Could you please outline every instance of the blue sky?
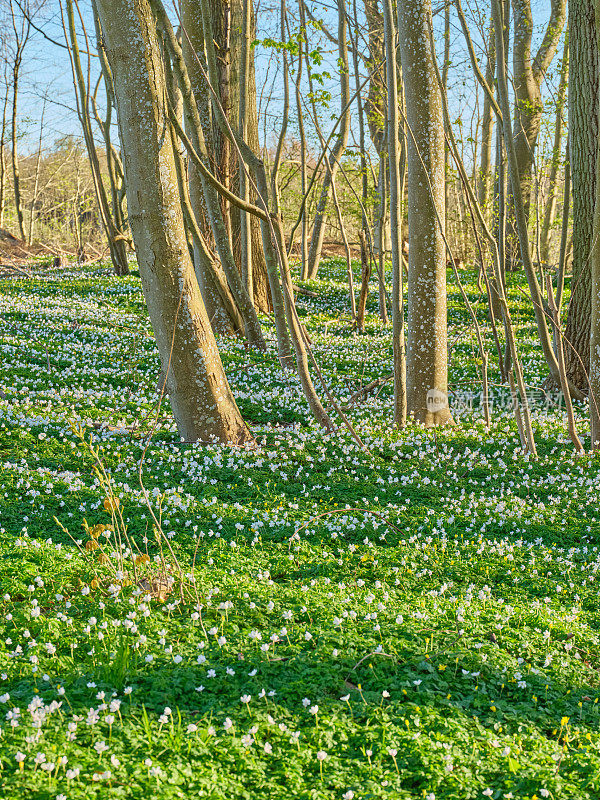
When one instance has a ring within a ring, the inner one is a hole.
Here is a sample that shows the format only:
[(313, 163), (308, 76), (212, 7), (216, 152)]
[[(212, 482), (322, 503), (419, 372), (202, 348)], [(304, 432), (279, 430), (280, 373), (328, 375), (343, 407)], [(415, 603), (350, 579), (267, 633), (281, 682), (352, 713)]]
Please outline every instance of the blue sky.
[[(24, 61), (20, 108), (22, 140), (21, 147), (23, 151), (37, 146), (41, 110), (44, 105), (44, 142), (47, 147), (64, 135), (80, 135), (79, 123), (74, 110), (74, 97), (67, 51), (51, 43), (40, 32), (32, 31)], [(453, 109), (456, 115), (462, 112), (467, 126), (473, 104), (474, 79), (467, 62), (460, 28), (453, 12), (451, 37), (452, 59), (451, 78)], [(54, 40), (64, 42), (59, 1), (47, 0), (35, 16), (35, 24)], [(260, 48), (257, 52), (257, 67), (260, 75), (259, 84), (273, 87), (270, 110), (276, 120), (281, 82), (268, 63), (268, 53)], [(277, 34), (273, 27), (277, 23), (276, 0), (255, 0), (258, 12), (258, 38)], [(316, 16), (322, 17), (332, 30), (336, 29), (335, 5), (331, 2), (308, 1)], [(549, 12), (549, 0), (533, 0), (534, 17), (539, 35)], [(335, 47), (326, 40), (323, 44), (325, 58), (331, 72), (335, 72)], [(88, 27), (88, 35), (94, 39), (89, 0), (81, 0), (80, 6)], [(476, 3), (463, 0), (463, 6), (471, 19), (477, 18)], [(437, 29), (444, 22), (440, 13), (435, 20)], [(97, 71), (97, 60), (92, 58), (92, 71)], [(474, 26), (473, 33), (475, 41), (481, 42)], [(7, 0), (0, 0), (0, 9), (7, 6)], [(486, 14), (482, 13), (478, 17), (485, 23)], [(333, 111), (337, 107), (334, 92)], [(486, 1), (481, 4), (482, 8), (489, 7)]]

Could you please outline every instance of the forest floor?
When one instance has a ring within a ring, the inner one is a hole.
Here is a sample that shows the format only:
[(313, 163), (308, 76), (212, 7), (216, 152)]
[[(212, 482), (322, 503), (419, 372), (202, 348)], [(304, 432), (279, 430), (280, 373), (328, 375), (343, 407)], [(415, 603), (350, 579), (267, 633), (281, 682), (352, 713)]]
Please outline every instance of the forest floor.
[[(136, 275), (120, 280), (93, 267), (0, 280), (0, 797), (42, 800), (93, 798), (332, 799), (600, 798), (600, 661), (598, 456), (577, 458), (566, 435), (564, 411), (547, 402), (540, 388), (546, 378), (524, 284), (513, 276), (510, 295), (533, 404), (538, 460), (523, 455), (505, 391), (496, 385), (492, 430), (486, 431), (481, 416), (474, 336), (456, 285), (450, 286), (449, 323), (453, 399), (458, 425), (440, 430), (391, 430), (391, 385), (347, 410), (370, 453), (363, 452), (344, 428), (328, 437), (313, 424), (295, 378), (280, 373), (272, 333), (267, 354), (249, 352), (239, 340), (222, 342), (223, 359), (240, 407), (260, 443), (253, 451), (180, 443), (164, 403), (156, 410), (159, 363)], [(350, 331), (343, 263), (329, 262), (312, 285), (319, 297), (297, 301), (331, 390), (344, 406), (360, 386), (390, 373), (390, 330), (377, 321), (374, 289), (365, 336)], [(463, 275), (470, 298), (486, 316), (472, 272)], [(492, 383), (499, 383), (492, 339), (488, 334)]]

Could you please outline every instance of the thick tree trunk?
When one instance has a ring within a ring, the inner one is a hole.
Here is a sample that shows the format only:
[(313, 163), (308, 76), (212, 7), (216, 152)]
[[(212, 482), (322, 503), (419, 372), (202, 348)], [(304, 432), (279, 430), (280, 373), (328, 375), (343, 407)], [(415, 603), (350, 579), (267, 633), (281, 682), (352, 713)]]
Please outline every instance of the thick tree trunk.
[[(593, 237), (593, 247), (591, 255), (591, 305), (590, 336), (590, 406), (591, 428), (591, 442), (593, 450), (600, 448), (600, 141), (598, 141), (596, 151), (596, 165), (595, 206)], [(600, 34), (600, 5), (596, 3), (595, 13), (596, 51), (598, 53)], [(591, 66), (598, 68), (597, 58)]]
[(409, 417), (427, 426), (446, 423), (451, 419), (447, 396), (447, 325), (445, 244), (438, 220), (444, 222), (445, 147), (442, 103), (430, 46), (431, 0), (403, 0), (398, 6), (398, 27), (406, 106), (407, 134), (409, 253), (407, 363), (407, 409)]
[(594, 0), (571, 0), (569, 7), (569, 37), (570, 54), (568, 90), (569, 118), (569, 145), (571, 169), (573, 217), (573, 247), (571, 295), (565, 332), (565, 358), (567, 373), (572, 382), (582, 390), (587, 388), (586, 374), (590, 360), (591, 279), (590, 252), (594, 234), (593, 222), (596, 197), (596, 152), (599, 133), (598, 100), (598, 89), (600, 78), (598, 47)]
[[(593, 245), (591, 253), (591, 308), (590, 331), (590, 353), (589, 372), (591, 439), (592, 449), (600, 450), (600, 141), (598, 144), (596, 161), (597, 166), (596, 175), (596, 198), (594, 220), (594, 231)], [(597, 11), (597, 19), (600, 23), (600, 7)]]
[(103, 28), (105, 45), (113, 74), (127, 189), (128, 208), (143, 289), (161, 360), (171, 404), (180, 435), (186, 440), (211, 439), (239, 444), (251, 441), (252, 437), (241, 417), (227, 381), (191, 263), (185, 234), (171, 139), (163, 134), (168, 125), (168, 113), (165, 107), (165, 76), (153, 14), (147, 0), (98, 0), (98, 10)]

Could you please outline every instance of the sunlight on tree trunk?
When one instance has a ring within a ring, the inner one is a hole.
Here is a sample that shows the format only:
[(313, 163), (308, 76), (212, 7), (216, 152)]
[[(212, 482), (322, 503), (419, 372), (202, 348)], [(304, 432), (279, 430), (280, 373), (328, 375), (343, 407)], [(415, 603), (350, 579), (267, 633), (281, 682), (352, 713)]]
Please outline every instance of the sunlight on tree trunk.
[(238, 444), (251, 442), (252, 437), (239, 412), (227, 381), (190, 260), (184, 228), (171, 141), (163, 135), (169, 115), (165, 106), (165, 76), (152, 12), (146, 0), (98, 0), (98, 7), (113, 75), (119, 116), (119, 126), (127, 184), (128, 205), (144, 294), (155, 335), (171, 404), (180, 434), (186, 440), (211, 439)]
[(409, 257), (407, 347), (407, 409), (409, 417), (427, 426), (443, 424), (451, 420), (447, 394), (447, 316), (446, 293), (446, 250), (436, 213), (444, 224), (445, 155), (444, 130), (441, 98), (429, 42), (429, 27), (431, 16), (431, 0), (406, 0), (398, 5), (398, 27), (408, 129), (407, 133)]

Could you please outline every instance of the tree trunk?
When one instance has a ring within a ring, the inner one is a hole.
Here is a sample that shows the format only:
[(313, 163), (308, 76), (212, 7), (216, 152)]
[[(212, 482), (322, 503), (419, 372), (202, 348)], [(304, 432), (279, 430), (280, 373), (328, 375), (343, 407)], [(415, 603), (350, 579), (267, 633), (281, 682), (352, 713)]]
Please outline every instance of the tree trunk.
[[(589, 371), (591, 447), (595, 450), (600, 449), (600, 141), (596, 157), (596, 197), (594, 217), (593, 244), (591, 254), (591, 298), (590, 333), (590, 352)], [(596, 18), (600, 23), (600, 7), (596, 13)]]
[(503, 32), (504, 20), (501, 0), (493, 0), (494, 25), (496, 30), (497, 74), (498, 97), (502, 115), (503, 138), (506, 149), (508, 170), (515, 216), (515, 222), (519, 240), (521, 258), (531, 295), (541, 348), (553, 378), (559, 380), (559, 366), (553, 349), (542, 295), (531, 257), (527, 220), (522, 195), (520, 191), (520, 180), (516, 150), (510, 113), (508, 82), (505, 65), (504, 40)]
[[(205, 20), (196, 3), (187, 0), (181, 3), (181, 11), (183, 31), (183, 48), (188, 76), (197, 105), (206, 115), (203, 126), (205, 148), (214, 173), (219, 181), (226, 187), (230, 185), (229, 164), (230, 147), (215, 119), (214, 106), (206, 105), (211, 97), (211, 90), (206, 82), (206, 71), (203, 64), (207, 49), (207, 27), (212, 31), (213, 19)], [(259, 321), (251, 298), (244, 283), (232, 250), (229, 210), (229, 201), (218, 195), (215, 188), (194, 169), (190, 174), (191, 181), (190, 198), (197, 217), (205, 210), (209, 220), (216, 247), (232, 294), (244, 320), (246, 337), (249, 343), (261, 349), (265, 347)], [(228, 12), (217, 16), (219, 36), (224, 39), (222, 48), (216, 49), (214, 39), (211, 43), (215, 53), (216, 74), (211, 83), (225, 116), (229, 118), (228, 66)], [(227, 312), (211, 275), (203, 275), (205, 263), (198, 258), (195, 265), (200, 277), (201, 287), (215, 308), (219, 307), (219, 314)], [(186, 115), (186, 121), (190, 129), (203, 123)], [(190, 135), (202, 135), (199, 130)]]
[[(379, 312), (383, 324), (388, 324), (388, 319), (385, 282), (385, 234), (387, 215), (387, 185), (388, 181), (387, 164), (387, 148), (382, 147), (380, 151), (376, 199), (375, 204), (375, 251), (377, 258), (377, 265)], [(385, 134), (382, 141), (386, 142)]]
[(167, 389), (180, 435), (187, 440), (216, 440), (238, 444), (250, 442), (252, 437), (241, 416), (228, 384), (189, 256), (179, 195), (172, 145), (169, 137), (163, 134), (168, 125), (168, 112), (165, 106), (165, 74), (153, 15), (147, 0), (97, 0), (107, 52), (113, 75), (126, 180), (128, 207), (143, 289), (161, 360)]
[(402, 428), (406, 425), (407, 415), (406, 374), (406, 357), (404, 319), (402, 260), (402, 212), (403, 188), (400, 178), (400, 159), (405, 155), (399, 141), (398, 84), (397, 75), (396, 36), (392, 0), (384, 0), (383, 5), (388, 101), (387, 124), (387, 135), (390, 189), (390, 210), (392, 265), (392, 327), (394, 390), (394, 426)]
[(29, 208), (29, 220), (27, 242), (28, 246), (31, 246), (33, 239), (35, 216), (35, 209), (38, 196), (40, 169), (42, 154), (43, 132), (44, 128), (45, 100), (41, 110), (38, 146), (36, 157), (36, 162), (34, 174), (34, 183)]
[[(112, 76), (106, 55), (100, 44), (102, 36), (101, 26), (94, 0), (92, 0), (92, 5), (98, 53), (102, 71), (106, 95), (106, 115), (104, 121), (101, 121), (96, 105), (94, 95), (93, 100), (96, 119), (104, 137), (107, 172), (109, 180), (111, 195), (112, 218), (114, 225), (110, 225), (106, 230), (112, 262), (115, 270), (115, 274), (122, 276), (129, 274), (129, 269), (127, 256), (128, 230), (126, 218), (124, 177), (121, 159), (113, 146), (111, 138), (112, 118), (113, 109), (115, 102)], [(107, 207), (106, 214), (111, 215)]]
[(451, 420), (447, 395), (447, 325), (445, 244), (438, 220), (444, 221), (445, 142), (442, 103), (430, 46), (431, 0), (403, 0), (398, 6), (398, 28), (406, 107), (407, 137), (409, 251), (407, 365), (407, 409), (409, 417), (427, 426), (446, 423)]
[[(182, 47), (193, 91), (202, 116), (204, 136), (211, 160), (211, 166), (217, 178), (228, 186), (227, 176), (224, 171), (223, 143), (220, 133), (212, 123), (208, 92), (197, 60), (205, 62), (202, 23), (199, 11), (191, 3), (185, 2), (180, 5), (183, 30)], [(222, 215), (227, 208), (225, 204), (216, 199), (216, 194), (212, 191), (212, 208), (208, 207), (209, 199), (205, 194), (205, 185), (196, 165), (190, 163), (188, 171), (190, 201), (193, 213), (198, 221), (204, 220), (205, 232), (210, 236), (212, 232), (219, 252), (230, 247), (225, 219)], [(220, 294), (211, 270), (206, 268), (207, 264), (197, 243), (194, 247), (194, 267), (209, 318), (214, 331), (218, 335), (232, 335), (235, 329), (235, 325)], [(212, 231), (212, 214), (220, 215), (219, 226), (220, 232), (215, 235)]]
[(555, 215), (557, 200), (557, 186), (559, 173), (562, 160), (562, 145), (564, 126), (563, 114), (566, 96), (568, 68), (568, 33), (565, 38), (555, 113), (554, 138), (548, 180), (548, 196), (544, 210), (544, 215), (540, 233), (540, 257), (542, 264), (548, 265), (550, 257), (551, 229)]
[[(127, 258), (125, 237), (123, 229), (117, 227), (113, 218), (104, 183), (94, 136), (92, 130), (90, 111), (90, 88), (86, 79), (82, 66), (75, 24), (74, 8), (72, 0), (67, 0), (66, 7), (70, 47), (70, 54), (78, 117), (82, 127), (99, 215), (107, 238), (114, 269), (116, 275), (125, 275), (129, 273)], [(108, 93), (107, 113), (104, 134), (109, 137), (111, 108), (111, 97)], [(107, 159), (110, 167), (111, 160), (110, 148), (107, 146)], [(96, 32), (101, 36), (99, 25)], [(81, 240), (79, 246), (84, 247)]]
[(378, 153), (385, 147), (386, 89), (385, 82), (385, 73), (381, 69), (375, 70), (384, 58), (383, 27), (383, 20), (378, 0), (365, 0), (364, 4), (368, 30), (368, 39), (369, 51), (368, 66), (372, 73), (369, 83), (369, 90), (365, 105), (365, 110), (370, 133), (371, 139)]
[(331, 151), (330, 161), (331, 169), (327, 171), (324, 177), (313, 225), (308, 258), (308, 276), (310, 280), (316, 278), (324, 240), (327, 206), (331, 184), (335, 180), (339, 167), (339, 162), (344, 153), (347, 144), (350, 127), (350, 110), (348, 106), (350, 95), (348, 55), (346, 35), (347, 23), (346, 17), (345, 0), (337, 0), (338, 8), (338, 59), (340, 75), (340, 115), (341, 119), (335, 143)]
[[(229, 75), (229, 99), (230, 125), (237, 131), (240, 126), (239, 111), (240, 77), (242, 70), (245, 6), (249, 2), (249, 15), (250, 19), (249, 42), (253, 42), (255, 38), (255, 20), (252, 0), (231, 0), (230, 52)], [(272, 311), (272, 306), (259, 220), (252, 216), (249, 221), (252, 261), (252, 285), (254, 302), (257, 309), (266, 312)], [(246, 133), (245, 140), (254, 152), (260, 152), (258, 125), (254, 51), (251, 47), (249, 55), (249, 68), (247, 72), (246, 89), (246, 117), (245, 121)], [(230, 210), (231, 233), (233, 250), (238, 263), (242, 264), (241, 229), (241, 212), (233, 206)], [(239, 193), (239, 170), (232, 169), (230, 190)], [(257, 200), (255, 192), (250, 188), (248, 197), (254, 204)], [(238, 156), (234, 151), (233, 160)]]
[[(590, 406), (591, 428), (591, 444), (593, 449), (600, 449), (600, 140), (596, 148), (596, 163), (595, 206), (593, 236), (593, 248), (591, 254), (591, 289), (590, 354), (589, 368), (590, 374)], [(598, 52), (600, 32), (600, 5), (596, 2), (595, 15), (595, 26), (596, 36), (593, 40), (596, 45), (596, 53)], [(598, 68), (598, 62), (595, 58), (592, 67)], [(588, 38), (587, 45), (591, 44)]]
[[(243, 0), (242, 39), (242, 52), (238, 85), (239, 96), (238, 105), (238, 132), (241, 139), (247, 143), (248, 139), (248, 115), (247, 111), (249, 95), (249, 82), (251, 58), (251, 36), (253, 25), (252, 5), (250, 0)], [(245, 211), (240, 211), (240, 258), (242, 277), (250, 297), (254, 297), (253, 265), (251, 229), (252, 219), (251, 215)], [(246, 173), (247, 168), (243, 160), (238, 159), (239, 189), (240, 197), (244, 200), (250, 202), (250, 176)]]
[(573, 226), (573, 247), (571, 295), (565, 332), (566, 341), (565, 356), (567, 375), (578, 388), (585, 390), (587, 386), (586, 372), (590, 361), (591, 271), (590, 264), (590, 250), (594, 234), (594, 207), (596, 200), (596, 155), (599, 132), (598, 89), (600, 78), (598, 47), (594, 0), (572, 0), (569, 4), (569, 40), (570, 54), (568, 92), (569, 118), (569, 142), (572, 188)]
[(13, 187), (15, 207), (19, 233), (21, 239), (25, 240), (24, 218), (22, 204), (18, 149), (17, 145), (18, 141), (17, 120), (18, 98), (18, 90), (20, 63), (16, 63), (13, 70), (13, 90), (12, 103), (11, 126), (11, 154), (13, 178)]
[[(494, 114), (489, 97), (484, 92), (480, 161), (478, 188), (478, 200), (486, 219), (490, 219), (490, 196), (492, 181), (491, 167), (492, 161), (492, 145), (494, 121)], [(493, 89), (493, 84), (495, 72), (495, 32), (490, 24), (490, 33), (488, 43), (488, 55), (485, 78), (488, 85)]]
[(541, 96), (541, 87), (547, 70), (554, 56), (566, 18), (566, 0), (551, 0), (551, 12), (545, 35), (538, 51), (533, 59), (531, 51), (533, 28), (533, 19), (531, 9), (531, 0), (512, 0), (514, 20), (513, 62), (515, 101), (514, 135), (521, 194), (526, 215), (529, 211), (534, 153), (540, 128), (543, 108)]
[(364, 316), (368, 297), (369, 283), (371, 271), (371, 260), (373, 256), (373, 241), (367, 213), (367, 208), (369, 201), (369, 191), (366, 152), (365, 129), (365, 118), (360, 75), (360, 66), (358, 50), (359, 30), (357, 7), (357, 1), (353, 0), (353, 30), (351, 35), (359, 133), (361, 188), (361, 229), (359, 233), (359, 237), (361, 248), (361, 289), (356, 321), (358, 330), (362, 331), (364, 327)]
[(8, 91), (8, 85), (5, 81), (5, 95), (3, 103), (2, 123), (0, 133), (0, 228), (2, 228), (4, 223), (5, 197), (6, 189), (6, 145), (5, 141), (7, 122)]

